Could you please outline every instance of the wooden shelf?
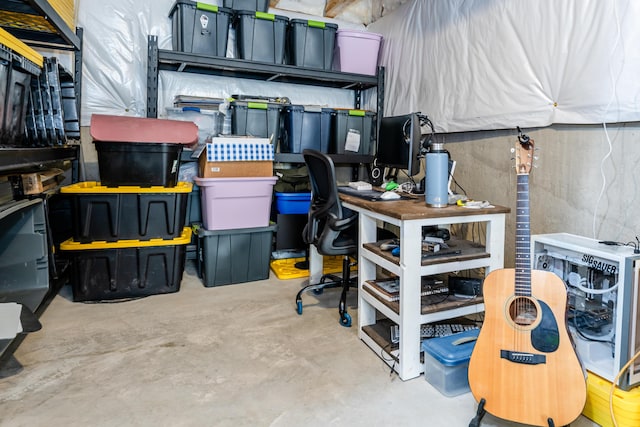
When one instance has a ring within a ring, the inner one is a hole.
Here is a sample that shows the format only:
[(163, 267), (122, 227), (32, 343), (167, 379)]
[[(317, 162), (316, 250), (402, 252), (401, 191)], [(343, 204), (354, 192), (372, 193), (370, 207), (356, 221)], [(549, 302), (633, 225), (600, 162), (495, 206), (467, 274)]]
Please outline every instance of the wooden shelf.
[[(453, 295), (444, 294), (421, 296), (421, 314), (426, 314), (438, 312), (483, 303), (483, 297), (479, 296), (471, 298), (458, 297)], [(365, 287), (363, 289), (383, 304), (398, 314), (400, 313), (400, 309), (399, 302), (395, 301), (393, 302), (386, 300)]]
[[(461, 251), (459, 254), (439, 255), (431, 255), (423, 257), (421, 264), (423, 266), (459, 261), (467, 261), (482, 258), (486, 258), (490, 257), (490, 253), (486, 252), (485, 246), (471, 241), (453, 239), (446, 242), (450, 249), (443, 249), (442, 253), (451, 250)], [(399, 264), (399, 257), (391, 255), (391, 251), (384, 251), (379, 247), (382, 242), (365, 243), (364, 248), (389, 261), (395, 264)]]

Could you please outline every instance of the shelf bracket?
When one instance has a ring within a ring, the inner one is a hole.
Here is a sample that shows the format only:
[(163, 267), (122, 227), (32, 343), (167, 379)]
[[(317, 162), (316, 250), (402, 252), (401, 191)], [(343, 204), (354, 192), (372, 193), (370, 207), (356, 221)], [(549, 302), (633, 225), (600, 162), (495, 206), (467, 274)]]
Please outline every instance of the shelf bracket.
[(147, 118), (157, 118), (158, 85), (158, 37), (150, 34), (148, 37), (148, 50), (147, 73)]

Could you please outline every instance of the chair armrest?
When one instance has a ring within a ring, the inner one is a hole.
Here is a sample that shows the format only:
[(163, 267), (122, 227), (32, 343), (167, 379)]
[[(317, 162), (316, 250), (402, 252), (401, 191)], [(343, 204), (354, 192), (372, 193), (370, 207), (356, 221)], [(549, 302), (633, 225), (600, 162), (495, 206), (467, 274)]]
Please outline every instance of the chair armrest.
[(328, 224), (330, 228), (336, 231), (342, 231), (349, 228), (354, 225), (354, 224), (358, 219), (358, 215), (353, 215), (349, 217), (340, 219), (335, 216), (335, 215), (330, 213), (328, 216)]

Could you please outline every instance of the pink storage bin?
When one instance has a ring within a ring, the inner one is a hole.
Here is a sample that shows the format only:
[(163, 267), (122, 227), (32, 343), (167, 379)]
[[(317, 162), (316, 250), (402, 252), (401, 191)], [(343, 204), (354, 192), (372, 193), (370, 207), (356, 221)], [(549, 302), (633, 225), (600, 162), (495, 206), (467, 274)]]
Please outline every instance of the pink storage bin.
[(200, 187), (201, 197), (201, 206), (204, 228), (208, 230), (221, 230), (247, 228), (264, 227), (269, 225), (273, 189), (278, 177), (207, 178), (195, 177), (195, 182)]
[(336, 42), (334, 58), (334, 68), (339, 71), (360, 74), (375, 75), (377, 71), (378, 57), (379, 50), (382, 39), (381, 35), (364, 31), (342, 29), (338, 29), (336, 35)]

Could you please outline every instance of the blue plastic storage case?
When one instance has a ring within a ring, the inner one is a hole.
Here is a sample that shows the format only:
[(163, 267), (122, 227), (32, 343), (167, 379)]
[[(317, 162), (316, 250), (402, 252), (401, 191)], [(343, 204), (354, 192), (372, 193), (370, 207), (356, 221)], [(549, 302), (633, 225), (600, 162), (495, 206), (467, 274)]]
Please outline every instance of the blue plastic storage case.
[(309, 210), (311, 199), (311, 192), (289, 193), (275, 192), (277, 212), (283, 214), (307, 214)]
[(468, 367), (471, 354), (475, 344), (475, 340), (479, 333), (479, 329), (472, 329), (463, 332), (443, 337), (434, 338), (426, 340), (422, 343), (421, 347), (424, 352), (424, 359), (425, 379), (445, 396), (455, 396), (470, 391), (468, 380)]

